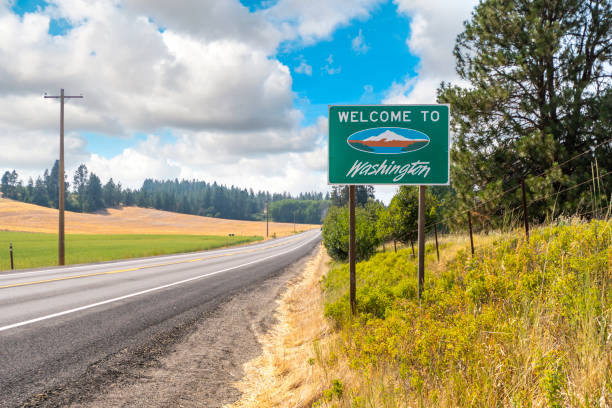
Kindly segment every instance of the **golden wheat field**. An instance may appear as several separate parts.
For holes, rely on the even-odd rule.
[[[253,221],[231,220],[182,214],[138,207],[125,207],[117,209],[109,209],[103,212],[93,214],[65,212],[65,230],[67,234],[177,234],[200,235],[226,235],[230,234],[250,236],[257,235],[266,237],[266,221]],[[0,230],[49,233],[56,233],[58,222],[58,210],[6,199],[0,197]],[[269,222],[269,236],[282,236],[291,235],[294,231],[294,223]],[[295,224],[295,231],[302,231],[321,227],[319,225],[303,224]]]

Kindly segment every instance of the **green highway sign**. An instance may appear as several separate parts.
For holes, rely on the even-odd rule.
[[[329,135],[328,180],[330,184],[386,184],[409,185],[448,185],[450,161],[449,154],[449,105],[335,105],[329,107]]]

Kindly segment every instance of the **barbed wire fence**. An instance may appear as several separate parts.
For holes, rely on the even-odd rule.
[[[493,197],[457,211],[448,216],[434,222],[425,225],[425,232],[429,239],[434,239],[437,255],[439,262],[438,230],[440,226],[447,226],[452,222],[456,223],[464,216],[467,220],[467,229],[469,234],[472,254],[475,252],[474,231],[472,219],[475,214],[481,218],[486,216],[478,211],[489,204],[496,204],[498,209],[503,211],[503,218],[509,217],[507,229],[517,229],[519,222],[524,224],[526,239],[529,239],[530,220],[533,220],[534,214],[529,215],[529,209],[536,203],[555,197],[555,201],[552,213],[546,215],[546,224],[553,223],[562,215],[583,218],[591,218],[608,220],[612,214],[612,195],[606,187],[612,185],[607,182],[612,181],[612,171],[606,171],[600,173],[597,158],[594,153],[599,149],[612,143],[612,137],[602,142],[560,163],[556,163],[544,171],[534,175],[528,173],[522,177],[521,182],[504,190]],[[556,170],[564,167],[579,158],[590,153],[594,155],[591,164],[591,177],[578,181],[571,185],[565,185],[556,191],[527,199],[527,192],[526,181],[532,181],[547,175]],[[557,200],[561,194],[577,189],[589,184],[588,191],[591,197],[591,208],[587,211],[579,211],[579,206],[570,213],[564,214],[556,214]],[[497,204],[502,198],[521,189],[521,205],[506,209],[498,208]],[[418,232],[418,228],[405,233],[395,239],[404,240],[409,237],[414,255],[414,238]],[[602,207],[602,201],[607,201],[607,205]]]

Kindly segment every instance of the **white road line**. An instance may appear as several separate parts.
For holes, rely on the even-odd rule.
[[[91,304],[55,313],[29,320],[20,322],[5,326],[0,327],[0,332],[14,328],[53,318],[92,308],[103,305],[163,289],[196,280],[226,272],[263,261],[272,258],[294,251],[314,241],[318,236],[318,235],[313,238],[298,246],[287,251],[249,262],[244,264],[198,276],[193,277],[153,288],[114,298]]]
[[[59,273],[89,268],[93,266],[97,266],[104,267],[110,264],[127,265],[147,261],[153,262],[163,260],[171,260],[191,257],[206,254],[206,255],[240,251],[246,248],[258,248],[263,246],[265,250],[267,244],[274,243],[279,243],[311,231],[310,230],[299,234],[280,238],[274,241],[265,241],[234,247],[191,252],[190,253],[168,254],[155,257],[145,257],[141,259],[131,259],[113,260],[81,265],[67,265],[63,267],[57,267],[53,269],[40,269],[32,271],[28,271],[11,273],[3,273],[0,270],[0,278],[21,276],[34,274],[53,273]]]

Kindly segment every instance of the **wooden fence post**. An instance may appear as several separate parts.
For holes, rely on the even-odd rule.
[[[468,219],[469,231],[471,247],[471,252],[473,256],[474,254],[474,250],[473,235],[472,226],[471,211],[468,211]]]
[[[436,245],[437,258],[438,262],[440,261],[439,250],[438,242],[437,227],[435,223],[434,224],[435,243]]]
[[[529,240],[529,229],[528,218],[526,200],[525,183],[525,179],[521,180],[522,194],[522,203],[524,218],[524,223],[526,238],[528,242]]]

